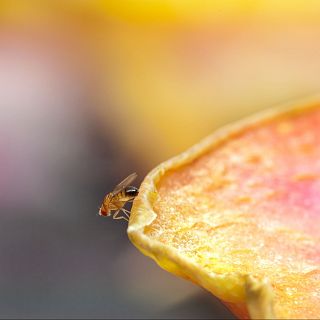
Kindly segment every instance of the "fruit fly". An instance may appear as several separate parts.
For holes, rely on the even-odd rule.
[[[106,195],[100,208],[98,214],[105,217],[113,215],[113,219],[124,219],[129,222],[129,211],[124,208],[125,204],[128,202],[132,202],[138,194],[139,190],[135,187],[129,185],[136,179],[137,175],[136,173],[132,173],[126,178],[116,186],[114,190]],[[120,212],[123,212],[125,216],[118,216]],[[111,212],[114,211],[114,213]]]

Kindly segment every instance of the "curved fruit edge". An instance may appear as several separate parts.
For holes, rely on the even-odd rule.
[[[170,170],[173,170],[189,163],[200,156],[222,145],[230,139],[239,135],[248,130],[281,117],[297,114],[307,110],[317,109],[320,103],[320,96],[315,96],[303,100],[299,100],[265,110],[254,115],[243,119],[233,124],[222,127],[183,153],[162,163],[152,170],[145,178],[141,185],[139,195],[134,202],[132,207],[130,220],[127,232],[132,243],[144,254],[155,260],[159,266],[168,271],[198,284],[205,288],[219,298],[227,302],[236,303],[241,303],[246,302],[251,317],[255,318],[256,313],[267,318],[273,315],[273,318],[286,316],[282,314],[274,315],[272,305],[273,307],[272,289],[267,279],[256,279],[250,278],[250,275],[233,272],[224,274],[208,273],[190,259],[180,255],[179,251],[149,237],[144,234],[144,228],[152,223],[157,216],[153,208],[153,204],[157,197],[157,185],[162,177]],[[260,300],[255,297],[264,295],[264,299]]]

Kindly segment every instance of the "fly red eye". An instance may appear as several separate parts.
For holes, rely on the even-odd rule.
[[[99,215],[103,216],[107,216],[108,215],[106,211],[101,207],[99,211]]]

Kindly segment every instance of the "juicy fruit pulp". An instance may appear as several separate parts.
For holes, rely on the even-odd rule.
[[[129,237],[144,253],[153,257],[164,268],[198,283],[232,306],[232,310],[239,315],[245,314],[250,299],[246,287],[248,274],[262,282],[266,281],[271,289],[270,302],[275,317],[296,318],[316,318],[320,316],[320,180],[320,107],[313,106],[260,119],[226,134],[217,135],[210,138],[211,142],[190,150],[181,157],[156,168],[153,172],[155,190],[151,189],[147,177],[134,207],[133,217],[129,229]],[[140,215],[152,209],[152,218],[139,231],[134,226]],[[150,208],[145,205],[148,193]]]

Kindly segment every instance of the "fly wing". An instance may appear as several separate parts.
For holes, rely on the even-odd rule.
[[[131,174],[118,184],[112,192],[113,194],[114,195],[121,191],[122,190],[126,187],[136,179],[137,175],[136,173],[133,173]]]

